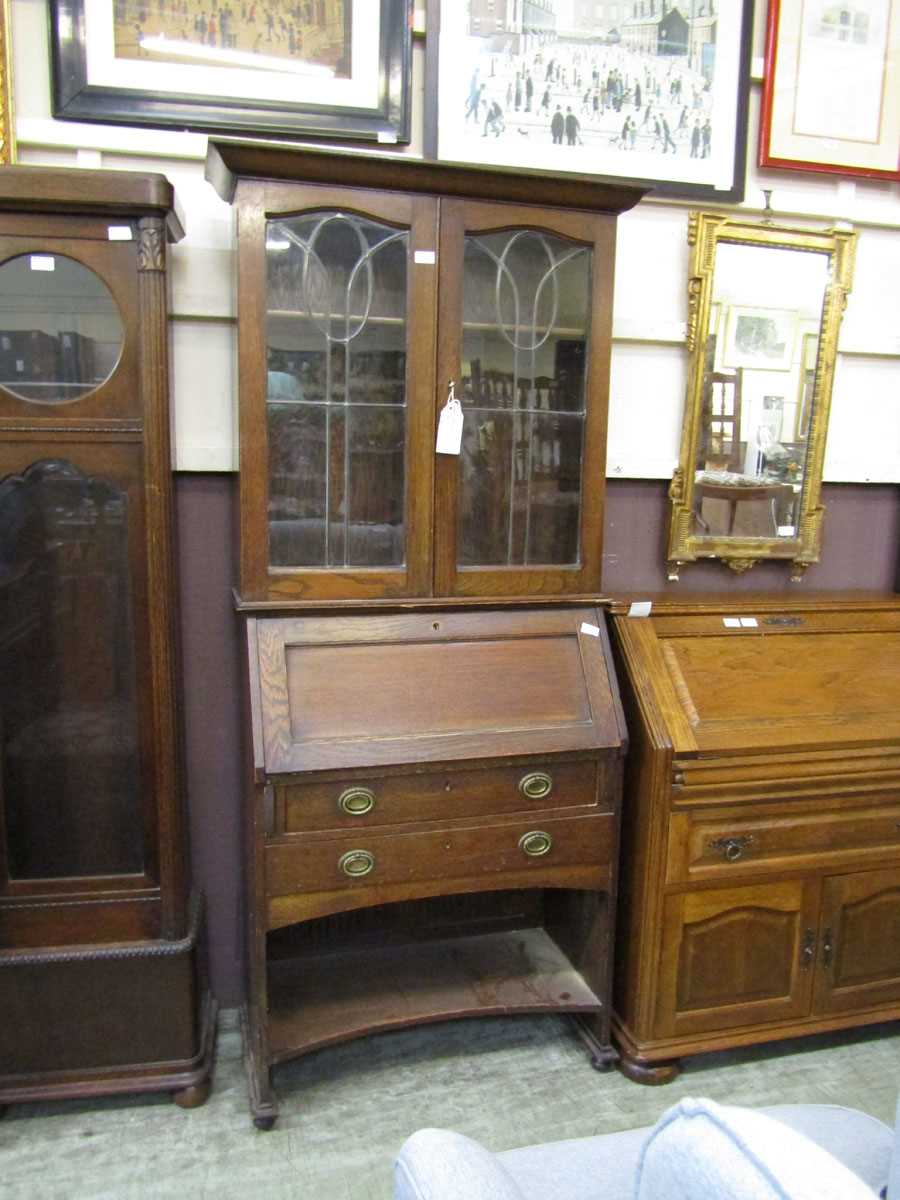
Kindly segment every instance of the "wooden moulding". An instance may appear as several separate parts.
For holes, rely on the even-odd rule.
[[[224,201],[232,202],[238,177],[332,184],[339,179],[341,186],[459,197],[466,199],[509,202],[619,214],[635,206],[650,188],[610,182],[597,177],[566,174],[565,181],[543,172],[442,164],[399,154],[351,152],[287,146],[283,143],[234,138],[211,138],[207,152],[206,177]]]

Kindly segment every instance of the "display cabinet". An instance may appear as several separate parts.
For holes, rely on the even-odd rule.
[[[145,1090],[169,1090],[183,1106],[201,1103],[207,1093],[215,1015],[204,972],[201,901],[189,888],[177,710],[178,677],[167,387],[166,242],[182,236],[171,187],[164,176],[16,166],[0,169],[0,1102]]]
[[[900,603],[897,597],[768,598],[750,595],[739,599],[661,600],[646,619],[617,612],[614,623],[619,673],[632,745],[626,776],[619,937],[614,1023],[624,1073],[646,1083],[672,1079],[683,1055],[897,1018],[900,1010]]]
[[[557,1011],[575,1013],[598,1066],[613,1060],[609,1023],[621,767],[626,741],[601,611],[594,606],[600,584],[606,419],[616,214],[637,202],[642,192],[574,178],[563,207],[556,181],[375,156],[361,157],[221,141],[210,146],[208,176],[236,210],[241,399],[240,612],[244,618],[252,756],[247,816],[249,974],[246,1037],[253,1120],[268,1129],[278,1114],[270,1068],[310,1049],[374,1030],[473,1014]],[[461,406],[461,434],[449,453],[436,453],[436,432],[452,395]]]

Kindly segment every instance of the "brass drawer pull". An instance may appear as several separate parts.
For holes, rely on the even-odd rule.
[[[532,857],[540,857],[550,852],[553,842],[551,835],[543,831],[536,830],[527,832],[520,837],[518,845],[525,855]]]
[[[721,850],[726,861],[733,862],[740,860],[743,856],[744,849],[754,841],[754,834],[718,838],[709,842],[709,849]]]
[[[351,816],[361,816],[371,811],[375,803],[375,794],[371,789],[363,787],[350,787],[343,791],[338,799],[338,805],[342,812]]]
[[[374,855],[365,850],[350,850],[343,854],[339,860],[338,865],[341,872],[351,878],[358,878],[366,875],[374,869],[375,863]]]
[[[543,799],[551,793],[553,786],[553,779],[548,773],[539,771],[529,773],[522,777],[519,783],[519,790],[527,799],[534,800]]]

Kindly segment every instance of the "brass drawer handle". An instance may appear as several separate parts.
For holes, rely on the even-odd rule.
[[[350,850],[343,854],[339,860],[338,865],[341,872],[351,878],[358,878],[366,875],[374,869],[375,863],[374,855],[365,850]]]
[[[346,814],[352,816],[361,816],[371,811],[375,803],[375,794],[370,788],[353,786],[344,790],[338,798],[338,807]]]
[[[551,793],[553,786],[552,776],[545,772],[538,771],[526,774],[519,782],[519,789],[523,796],[531,800],[543,799]]]
[[[551,835],[543,831],[536,830],[527,832],[520,837],[518,845],[525,855],[532,857],[540,857],[550,852],[553,842]]]
[[[743,857],[744,849],[754,841],[754,835],[745,835],[718,838],[709,842],[709,849],[721,850],[726,861],[734,863]]]

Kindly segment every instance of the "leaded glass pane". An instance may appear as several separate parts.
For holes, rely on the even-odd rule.
[[[406,318],[408,233],[351,213],[329,210],[267,223],[267,421],[269,440],[269,561],[274,568],[399,567],[405,563]]]
[[[578,565],[585,410],[585,374],[589,334],[591,261],[590,250],[541,231],[519,230],[467,236],[465,241],[461,396],[465,418],[460,470],[459,563],[464,566]]]

